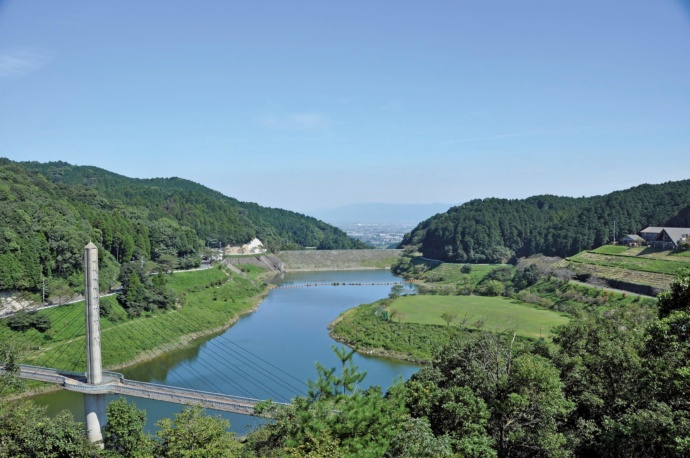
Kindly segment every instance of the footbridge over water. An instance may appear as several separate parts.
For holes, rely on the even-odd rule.
[[[262,400],[230,395],[137,381],[126,379],[121,373],[104,371],[101,383],[97,384],[88,384],[86,372],[65,371],[49,368],[21,364],[19,368],[19,378],[56,384],[67,390],[89,395],[103,395],[108,394],[132,396],[187,405],[195,405],[216,410],[248,415],[254,415],[254,407]],[[0,373],[5,372],[0,368]]]
[[[11,368],[7,367],[0,360],[0,375],[10,372],[16,374],[19,378],[51,383],[70,391],[82,393],[84,401],[86,431],[89,440],[102,446],[102,428],[106,423],[106,395],[110,394],[131,396],[187,405],[193,405],[216,410],[248,415],[255,415],[255,406],[261,401],[255,398],[236,396],[218,392],[203,391],[194,389],[129,380],[119,373],[106,371],[102,369],[98,275],[98,257],[97,248],[93,243],[89,243],[84,250],[86,329],[86,371],[80,372],[63,370],[47,367],[19,364]],[[248,391],[242,383],[232,384],[238,392]],[[270,374],[277,382],[284,382],[281,375]],[[302,395],[301,390],[293,388],[293,393]],[[218,364],[223,364],[222,355],[218,355]],[[258,382],[257,378],[246,376]],[[49,360],[45,365],[52,365]]]

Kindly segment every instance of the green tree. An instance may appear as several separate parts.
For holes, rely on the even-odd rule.
[[[662,292],[658,297],[658,302],[659,318],[664,318],[668,316],[674,311],[681,311],[690,312],[690,271],[686,271],[677,275],[671,285],[670,290]]]
[[[358,384],[362,382],[366,376],[366,372],[361,371],[354,364],[352,359],[356,350],[350,350],[345,347],[332,346],[331,348],[340,361],[341,365],[341,371],[340,376],[335,374],[336,368],[334,367],[329,369],[325,367],[320,363],[316,363],[318,377],[316,381],[308,381],[309,389],[308,395],[312,400],[316,400],[354,393],[357,389]]]
[[[497,280],[487,280],[481,284],[479,288],[482,294],[489,296],[498,296],[502,295],[505,290],[505,284]]]
[[[111,451],[125,457],[140,458],[152,456],[152,445],[151,438],[143,432],[146,421],[146,411],[137,409],[134,404],[129,404],[125,398],[122,397],[109,403],[106,409],[107,419],[106,425],[103,429],[104,446],[106,450]]]
[[[457,319],[458,314],[454,312],[449,310],[447,310],[443,312],[442,311],[441,316],[442,320],[446,322],[447,326],[449,326],[451,322],[452,322]]]
[[[690,456],[690,408],[687,402],[688,392],[690,392],[690,312],[688,286],[690,282],[690,271],[676,277],[669,292],[660,295],[659,306],[660,318],[654,321],[647,329],[641,356],[645,362],[643,367],[640,400],[636,410],[620,420],[623,428],[618,428],[616,436],[612,434],[619,444],[624,443],[629,446],[623,451],[630,455],[634,453],[658,456]]]
[[[318,456],[319,450],[329,450],[330,456],[357,457],[381,457],[386,452],[407,418],[402,389],[397,384],[384,396],[380,388],[374,387],[364,390],[357,389],[357,383],[361,382],[364,376],[351,362],[352,353],[346,349],[333,348],[341,362],[341,375],[336,375],[337,367],[326,369],[322,364],[317,364],[318,379],[310,382],[309,397],[296,397],[290,406],[279,406],[272,403],[265,403],[257,407],[257,414],[269,413],[275,421],[248,435],[247,446],[259,456],[283,456],[287,451],[293,456]],[[338,452],[333,451],[336,445]]]
[[[21,389],[24,385],[23,380],[19,378],[20,367],[17,358],[17,352],[13,345],[8,342],[0,342],[0,369],[3,369],[0,372],[0,398]]]
[[[453,456],[449,438],[446,436],[436,437],[431,429],[428,421],[424,418],[411,418],[403,424],[400,431],[393,439],[390,446],[385,455],[386,458],[449,458]]]
[[[42,333],[48,331],[51,327],[51,322],[50,317],[42,313],[33,313],[32,316],[31,324],[33,328]]]
[[[139,276],[135,270],[132,270],[128,279],[125,290],[121,295],[123,299],[124,305],[129,315],[138,316],[147,306],[147,295],[146,290],[141,281]]]
[[[7,319],[7,326],[14,331],[25,331],[32,328],[32,318],[30,314],[24,310],[20,310],[12,316]]]
[[[393,299],[393,300],[401,296],[404,290],[404,286],[399,284],[396,284],[391,288],[391,292],[389,294],[389,298]]]
[[[407,407],[413,417],[427,420],[434,435],[440,439],[447,438],[454,452],[466,457],[491,457],[496,456],[496,452],[493,448],[494,442],[488,431],[490,413],[485,402],[474,394],[469,387],[450,386],[443,388],[438,385],[444,383],[438,371],[429,371],[428,373],[415,376],[405,384],[405,396]]]
[[[97,456],[97,449],[87,441],[84,431],[83,424],[76,422],[69,411],[64,411],[51,418],[46,415],[44,407],[39,407],[30,402],[13,403],[0,401],[0,457],[12,458],[17,457],[85,458]]]
[[[652,317],[652,310],[629,304],[626,308],[596,309],[581,312],[567,324],[555,330],[553,341],[558,346],[553,358],[561,373],[565,394],[576,406],[568,421],[571,442],[580,456],[610,456],[623,438],[611,431],[625,427],[621,419],[634,412],[649,399],[649,394],[642,384],[645,362],[640,354],[644,345],[644,333]]]
[[[469,391],[452,394],[458,405],[457,412],[461,412],[473,403],[468,393],[478,397],[485,403],[490,414],[486,428],[493,440],[499,457],[522,456],[526,454],[556,456],[568,454],[565,437],[560,431],[560,427],[574,406],[564,397],[558,369],[545,357],[530,352],[528,347],[516,343],[514,335],[507,333],[496,334],[480,333],[454,342],[440,352],[437,360],[412,377],[411,381],[432,382],[444,391],[454,387],[470,389]],[[433,418],[429,418],[433,429],[439,426]],[[454,418],[441,414],[440,419]]]
[[[228,458],[241,456],[241,445],[235,438],[233,433],[227,431],[230,425],[228,421],[218,416],[209,416],[199,407],[187,407],[180,413],[175,415],[174,420],[164,419],[156,424],[161,428],[155,435],[160,439],[155,445],[154,455],[158,457],[175,458]]]

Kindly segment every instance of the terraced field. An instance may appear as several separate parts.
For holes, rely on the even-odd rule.
[[[686,252],[676,252],[668,250],[663,250],[646,247],[632,247],[620,246],[606,245],[590,251],[592,253],[614,255],[640,258],[647,259],[655,259],[673,262],[686,263],[690,262],[690,251]]]
[[[657,259],[646,257],[639,257],[619,255],[604,255],[592,252],[582,252],[568,259],[573,262],[575,262],[602,266],[617,267],[629,270],[648,272],[673,276],[683,268],[690,266],[687,262],[680,262]]]
[[[690,257],[685,253],[676,253],[666,250],[657,250],[645,247],[628,248],[623,246],[605,246],[594,250],[581,252],[567,259],[569,267],[580,273],[587,273],[600,278],[622,282],[650,286],[657,289],[668,289],[675,275],[684,269],[690,268]]]
[[[649,286],[661,290],[669,289],[671,283],[674,277],[670,275],[641,271],[630,270],[618,267],[607,266],[581,263],[577,263],[574,267],[578,273],[587,273],[603,279]]]

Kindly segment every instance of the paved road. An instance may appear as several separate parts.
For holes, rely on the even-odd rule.
[[[83,301],[85,299],[83,297],[78,299],[61,303],[59,304],[44,305],[37,307],[31,307],[21,310],[31,311],[31,312],[63,306],[72,304]],[[198,268],[185,270],[176,270],[171,273],[176,273],[196,271],[204,270],[208,269],[212,267],[212,265],[202,263],[202,266]],[[9,317],[15,315],[19,310],[15,311],[7,312],[0,313],[0,319]],[[111,296],[117,294],[121,289],[120,287],[112,292],[105,294],[101,294],[99,297],[101,298]]]

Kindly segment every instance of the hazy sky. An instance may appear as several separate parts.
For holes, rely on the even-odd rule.
[[[594,195],[638,185],[690,178],[690,4],[684,0],[470,1],[214,1],[0,0],[0,155],[14,160],[61,161],[101,167],[133,178],[182,176],[242,200],[304,212],[355,202],[456,203],[489,196],[521,198],[537,194]]]

